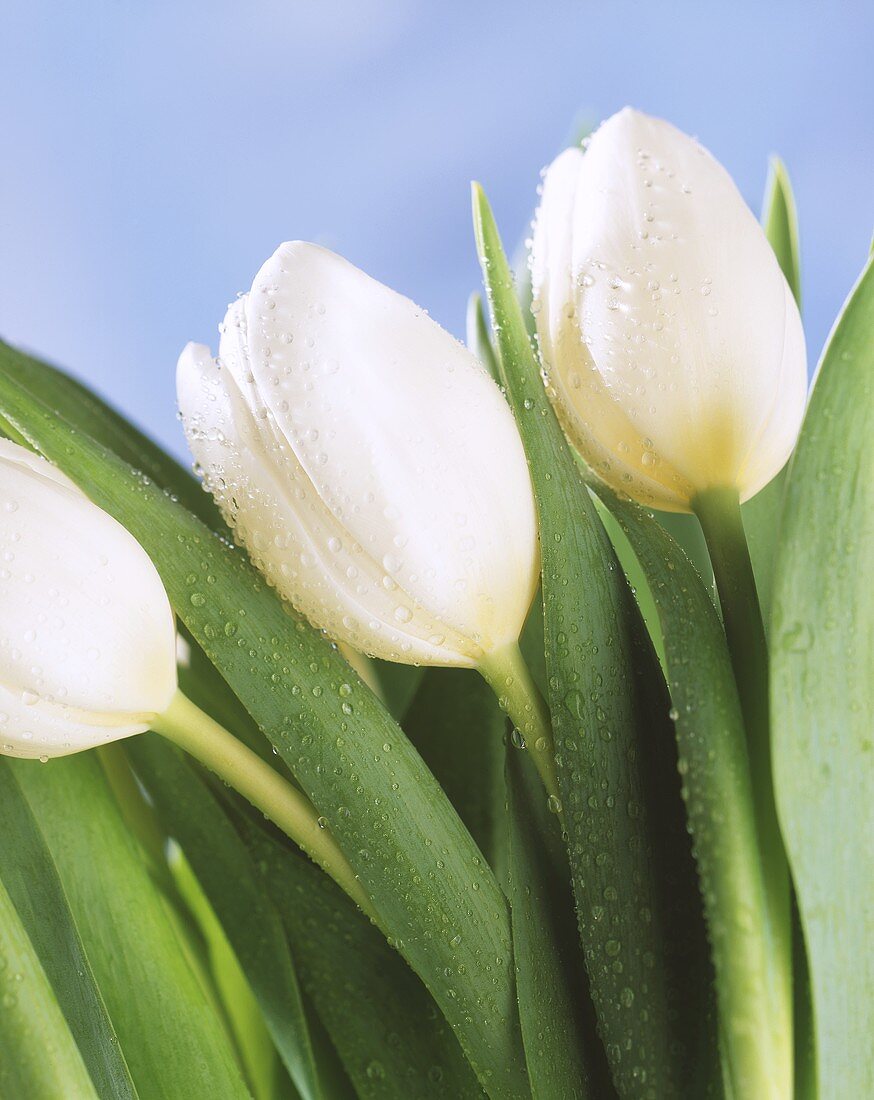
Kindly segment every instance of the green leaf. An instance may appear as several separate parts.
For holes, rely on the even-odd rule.
[[[668,719],[670,704],[658,664],[616,558],[548,402],[492,215],[481,191],[474,190],[474,215],[479,249],[499,345],[500,363],[528,456],[539,514],[550,706],[557,750],[557,763],[579,923],[599,1024],[620,1096],[675,1095],[693,1075],[707,1031],[706,949],[696,881],[676,772],[676,748]]]
[[[127,749],[167,831],[180,845],[226,934],[262,1010],[267,1027],[291,1077],[304,1100],[316,1100],[323,1096],[295,971],[278,913],[268,898],[248,852],[209,789],[182,755],[153,733],[131,741]]]
[[[223,928],[184,853],[175,840],[167,840],[167,862],[181,906],[185,906],[202,941],[203,955],[217,1006],[235,1043],[235,1048],[247,1082],[255,1100],[274,1100],[278,1062],[277,1052],[255,997]]]
[[[779,547],[780,520],[788,467],[784,467],[756,496],[744,504],[742,514],[765,625],[769,628],[774,569]],[[800,256],[796,207],[790,181],[784,165],[779,158],[772,157],[762,213],[762,224],[796,301],[801,305]]]
[[[406,733],[421,754],[491,865],[496,849],[503,847],[502,823],[494,820],[499,791],[503,788],[503,741],[507,723],[491,689],[485,681],[471,670],[428,668],[403,722]]]
[[[325,638],[291,613],[242,555],[163,492],[32,397],[0,369],[0,408],[8,423],[79,484],[94,501],[125,525],[153,558],[179,616],[283,758],[311,801],[328,821],[334,835],[373,900],[387,930],[432,993],[489,1090],[507,1099],[528,1094],[515,1007],[508,907],[495,878],[444,793],[396,723]]]
[[[380,695],[389,711],[396,720],[402,723],[407,710],[421,682],[425,669],[420,666],[398,664],[377,659],[373,659],[372,663],[380,690]]]
[[[0,760],[0,879],[17,911],[99,1096],[106,1100],[136,1097],[136,1093],[113,1027],[87,958],[52,857],[15,777],[6,760]]]
[[[116,410],[84,385],[63,372],[0,341],[0,369],[21,383],[32,395],[136,469],[150,477],[156,484],[170,492],[209,527],[221,531],[228,530],[212,498],[192,475]]]
[[[5,886],[0,881],[0,1096],[7,1100],[56,1100],[60,1097],[73,1096],[78,1100],[96,1099],[97,1095],[54,993]]]
[[[331,880],[297,853],[284,848],[253,827],[242,823],[242,830],[282,917],[305,985],[361,1098],[449,1098],[457,1100],[482,1096],[482,1090],[451,1033],[419,980]],[[501,1098],[506,1094],[496,1090],[493,1095]]]
[[[654,598],[650,589],[648,579],[642,569],[621,526],[597,495],[593,497],[601,520],[613,546],[615,553],[633,593],[648,633],[660,662],[664,667],[664,643]]]
[[[769,1038],[769,1028],[776,1022],[771,1007],[780,976],[771,974],[772,952],[767,934],[768,915],[757,844],[745,731],[725,636],[710,595],[689,558],[644,508],[620,498],[594,477],[591,483],[619,522],[648,580],[662,629],[688,818],[700,878],[713,957],[724,1054],[734,1097],[760,1094],[754,1075],[758,1066],[766,1067],[777,1044]],[[714,1064],[702,1059],[703,1089]]]
[[[248,1096],[222,1026],[204,996],[182,952],[160,894],[149,877],[93,753],[39,763],[18,760],[9,764],[36,818],[54,860],[94,974],[113,1023],[139,1097],[143,1099],[239,1100]]]
[[[541,781],[522,753],[511,747],[506,754],[507,786],[509,798],[509,876],[512,920],[521,1024],[534,1100],[585,1100],[615,1096],[597,1031],[575,925],[572,895],[568,885],[570,877],[555,818],[546,808]]]
[[[498,370],[497,363],[484,310],[482,299],[479,293],[474,292],[469,298],[466,321],[466,342],[468,347],[480,360],[494,380],[498,382]]]
[[[874,1055],[872,1051],[874,968],[871,933],[874,916],[874,747],[870,725],[874,706],[874,599],[871,580],[874,539],[874,470],[871,429],[874,416],[874,267],[870,262],[842,312],[824,353],[789,473],[776,569],[772,626],[772,736],[777,804],[793,875],[808,950],[813,992],[817,1071],[820,1097],[858,1097],[874,1095]]]
[[[772,156],[769,165],[769,173],[762,210],[762,225],[796,301],[801,306],[800,251],[797,212],[791,183],[785,166],[779,157]]]

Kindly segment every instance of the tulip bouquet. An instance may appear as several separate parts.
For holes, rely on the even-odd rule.
[[[808,398],[794,206],[785,169],[774,163],[760,225],[714,158],[668,124],[625,109],[547,169],[527,259],[513,279],[483,190],[473,187],[474,230],[486,293],[471,299],[465,348],[411,302],[315,244],[283,243],[225,315],[217,353],[189,343],[178,360],[178,398],[196,479],[78,382],[34,358],[0,345],[0,822],[0,1096],[12,1098],[421,1098],[848,1100],[872,1095],[872,696],[874,644],[871,591],[874,274],[866,268],[835,326]]]

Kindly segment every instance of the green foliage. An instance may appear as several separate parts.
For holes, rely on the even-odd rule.
[[[520,1015],[527,1062],[534,1100],[585,1100],[615,1096],[604,1054],[597,1035],[586,975],[573,917],[573,902],[568,883],[569,871],[555,816],[547,810],[539,777],[521,752],[511,745],[506,758],[508,801],[507,827],[509,831],[509,881]]]
[[[331,829],[376,906],[388,934],[431,991],[488,1089],[508,1098],[527,1095],[515,1001],[508,907],[495,879],[448,799],[392,717],[323,636],[293,616],[239,552],[161,489],[32,396],[7,371],[0,371],[0,410],[6,424],[75,480],[91,498],[128,528],[154,560],[178,616],[264,732]]]
[[[12,766],[0,758],[0,834],[4,838],[0,850],[0,880],[29,940],[50,985],[52,994],[83,1060],[98,1095],[103,1098],[134,1098],[136,1094],[122,1051],[79,935],[71,909],[51,853],[16,779]]]
[[[484,195],[474,188],[474,223],[498,344],[500,368],[526,449],[539,512],[547,672],[563,814],[580,931],[599,1026],[618,1090],[622,1096],[671,1095],[691,1078],[708,1021],[707,957],[700,904],[676,773],[676,750],[668,715],[670,706],[660,668],[617,560],[545,395],[500,240]]]
[[[48,764],[0,761],[0,1100],[348,1100],[352,1099],[647,1100],[677,1097],[789,1100],[784,1065],[790,1030],[762,833],[752,794],[764,773],[750,757],[725,632],[713,601],[711,565],[694,517],[654,515],[596,482],[568,447],[539,378],[525,257],[515,287],[487,201],[475,190],[475,221],[493,328],[477,294],[469,301],[468,343],[508,396],[525,446],[539,517],[543,585],[519,643],[533,679],[548,697],[560,798],[547,798],[533,764],[550,744],[522,746],[486,682],[471,670],[411,668],[345,654],[295,614],[253,568],[195,478],[109,405],[61,371],[0,343],[0,431],[52,460],[137,538],[158,567],[191,653],[179,671],[182,690],[312,801],[379,914],[373,924],[337,885],[236,794],[155,734]],[[796,1100],[874,1095],[871,926],[874,921],[872,633],[874,274],[869,263],[829,339],[793,462],[742,510],[760,598],[770,624],[774,786],[800,914],[795,930]],[[796,300],[800,301],[799,229],[787,170],[773,159],[761,221]]]
[[[177,1100],[181,1096],[207,1100],[235,1100],[249,1096],[224,1028],[197,980],[167,912],[165,900],[149,876],[136,845],[124,823],[94,754],[54,760],[42,766],[23,760],[10,765],[50,851],[95,978],[140,1100]]]
[[[874,538],[874,472],[870,431],[874,416],[874,267],[870,262],[841,314],[824,353],[788,478],[775,583],[772,625],[772,720],[776,796],[808,949],[813,994],[817,1073],[819,1096],[867,1096],[874,1092],[871,997],[874,969],[871,930],[874,919],[874,799],[874,756],[870,721],[874,710],[874,603],[871,586]]]
[[[785,485],[788,468],[784,467],[773,480],[743,506],[743,520],[755,573],[756,583],[766,628],[769,628],[774,568],[779,546],[780,523]],[[796,208],[788,174],[781,160],[775,157],[771,161],[762,214],[762,224],[796,301],[801,305],[800,254]]]
[[[262,891],[259,876],[247,851],[207,787],[179,752],[151,733],[132,741],[128,749],[137,771],[151,795],[167,833],[178,841],[220,923],[261,1007],[267,1027],[302,1100],[322,1100],[323,1096],[296,974],[278,913]]]

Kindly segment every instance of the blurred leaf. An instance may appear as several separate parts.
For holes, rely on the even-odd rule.
[[[262,1010],[267,1027],[291,1077],[304,1100],[316,1100],[323,1096],[294,966],[276,909],[264,894],[263,885],[245,847],[212,794],[183,756],[155,734],[133,739],[127,749],[167,831],[180,845],[221,925]]]
[[[779,548],[779,532],[788,465],[754,497],[743,505],[742,514],[766,630],[769,630],[774,568]],[[800,256],[796,208],[790,181],[784,165],[779,158],[772,157],[762,213],[762,225],[799,307],[801,302],[800,271]]]
[[[459,1046],[422,984],[376,930],[329,878],[307,860],[268,838],[262,831],[241,822],[242,832],[283,919],[305,985],[360,1097],[393,1099],[407,1097],[459,1100],[482,1096],[482,1091]],[[507,1094],[496,1090],[492,1095],[502,1098]]]
[[[603,1100],[615,1094],[597,1030],[575,924],[569,869],[554,815],[548,813],[540,779],[523,753],[511,747],[506,752],[507,787],[509,794],[509,881],[520,1015],[533,1100]]]
[[[380,692],[385,705],[396,721],[402,722],[411,701],[417,691],[425,672],[424,668],[420,666],[406,665],[374,659],[373,665],[380,688]]]
[[[779,157],[772,156],[769,163],[769,174],[762,209],[762,225],[796,301],[801,306],[800,250],[797,211],[790,180],[785,166]]]
[[[495,820],[496,792],[503,787],[503,742],[506,726],[506,718],[488,684],[470,669],[428,668],[404,719],[404,728],[412,743],[417,748],[491,864],[497,848],[504,846],[497,834],[504,824]]]
[[[0,880],[0,1054],[0,1095],[6,1100],[54,1100],[69,1096],[81,1100],[96,1100],[97,1095],[55,995],[5,886]]]
[[[0,878],[31,942],[87,1069],[97,1094],[105,1100],[136,1097],[136,1093],[114,1030],[84,950],[54,862],[28,804],[9,765],[0,757]]]
[[[528,1094],[515,1009],[508,907],[497,882],[441,788],[389,714],[324,637],[290,612],[244,557],[154,485],[43,405],[0,369],[0,409],[7,423],[76,481],[93,500],[125,525],[153,558],[179,616],[288,765],[307,796],[329,822],[334,835],[373,900],[388,933],[426,983],[490,1091],[508,1098]]]
[[[712,567],[704,536],[696,516],[689,514],[654,511],[655,517],[670,537],[682,550],[684,554],[690,561],[701,578],[712,601],[716,604],[716,593]]]
[[[874,709],[874,598],[872,594],[874,531],[874,472],[871,426],[874,421],[874,267],[870,261],[842,312],[825,350],[789,473],[776,569],[772,626],[772,733],[777,801],[807,944],[813,992],[817,1071],[820,1097],[874,1096],[874,1016],[871,993],[874,988],[874,846],[874,747],[870,722]]]
[[[469,296],[466,321],[466,342],[468,347],[480,360],[494,380],[498,382],[498,368],[484,311],[481,295],[475,291]]]
[[[474,214],[479,249],[499,343],[500,364],[526,449],[539,512],[549,697],[556,744],[558,773],[580,929],[599,1026],[620,1096],[673,1095],[692,1077],[708,1028],[707,953],[697,887],[676,770],[676,748],[668,715],[670,703],[658,663],[615,555],[548,402],[494,222],[484,195],[475,189]]]
[[[233,1036],[246,1079],[255,1100],[273,1100],[276,1081],[277,1053],[256,999],[220,922],[186,857],[174,839],[168,846],[168,862],[176,886],[203,938],[210,974],[229,1032]]]
[[[115,1028],[139,1097],[143,1099],[237,1100],[248,1095],[223,1028],[204,995],[180,947],[161,896],[148,875],[94,755],[82,754],[41,765],[28,760],[9,763],[35,816],[53,858],[98,985]]]

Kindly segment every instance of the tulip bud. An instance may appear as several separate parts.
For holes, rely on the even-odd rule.
[[[509,408],[477,359],[413,303],[364,274],[342,258],[310,243],[284,243],[258,274],[250,292],[231,305],[222,327],[218,360],[205,347],[188,344],[178,363],[178,395],[189,444],[207,485],[258,567],[283,596],[327,634],[368,654],[406,663],[475,666],[485,655],[517,640],[536,585],[538,568],[534,502],[524,454]]]
[[[0,752],[13,756],[46,758],[65,755],[147,730],[155,717],[167,708],[176,690],[174,618],[164,588],[152,563],[135,539],[52,465],[12,442],[0,441]]]
[[[779,473],[794,446],[804,409],[807,379],[803,331],[795,301],[765,236],[727,173],[702,146],[666,123],[626,108],[599,127],[586,149],[566,149],[548,169],[536,222],[532,254],[533,304],[548,390],[567,434],[591,467],[615,488],[650,506],[686,512],[698,494],[713,487],[731,489],[747,500]]]

